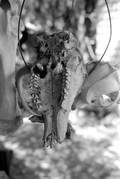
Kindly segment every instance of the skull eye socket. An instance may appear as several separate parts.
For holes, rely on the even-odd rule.
[[[39,75],[41,79],[45,78],[45,77],[47,74],[47,67],[46,66],[42,66],[41,68],[37,65],[35,65],[33,69],[33,72],[38,75]]]
[[[66,64],[65,61],[61,61],[61,64],[63,68],[67,65]]]
[[[53,70],[56,66],[56,64],[54,63],[51,64],[51,69]]]
[[[33,69],[33,71],[34,73],[39,75],[41,73],[41,69],[37,67],[39,66],[35,65]]]

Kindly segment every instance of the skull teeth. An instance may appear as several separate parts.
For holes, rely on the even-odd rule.
[[[66,67],[64,72],[63,75],[63,82],[62,87],[61,100],[60,105],[61,103],[61,107],[65,108],[67,100],[69,88],[70,86],[70,78],[71,74],[69,69]]]
[[[33,73],[31,76],[29,84],[29,90],[31,94],[32,98],[32,101],[35,107],[39,112],[42,107],[39,95],[40,93],[40,88],[39,81],[40,77],[37,75]]]

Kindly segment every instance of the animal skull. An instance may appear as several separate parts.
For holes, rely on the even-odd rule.
[[[53,139],[60,143],[67,137],[66,135],[68,127],[68,117],[71,110],[72,104],[77,93],[80,89],[85,78],[86,71],[82,59],[81,54],[79,50],[78,43],[72,34],[66,31],[62,31],[51,35],[46,34],[42,36],[38,37],[37,46],[37,51],[38,53],[36,62],[32,65],[31,70],[30,80],[28,86],[28,90],[30,95],[27,106],[25,101],[21,96],[23,103],[24,107],[30,112],[34,115],[40,116],[42,115],[44,119],[45,128],[43,140],[45,146],[51,146]],[[20,95],[22,96],[19,89],[19,81],[17,78],[18,84],[18,90]],[[33,116],[32,119],[34,118],[35,123],[35,119]]]

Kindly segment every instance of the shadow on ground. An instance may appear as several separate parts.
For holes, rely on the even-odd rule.
[[[42,145],[43,125],[33,125],[29,123],[25,123],[22,128],[17,131],[14,135],[7,137],[0,136],[0,140],[3,145],[7,148],[12,149],[14,153],[14,155],[10,171],[12,179],[28,179],[26,178],[33,179],[115,179],[120,178],[120,153],[119,155],[120,148],[119,144],[120,140],[116,130],[115,126],[109,128],[102,125],[91,126],[87,126],[81,127],[76,124],[77,128],[76,129],[76,133],[71,140],[66,141],[61,145],[58,144],[54,145],[52,149],[43,147]]]

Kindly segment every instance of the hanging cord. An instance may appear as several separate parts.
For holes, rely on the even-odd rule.
[[[110,35],[108,43],[103,54],[100,59],[93,68],[90,72],[89,75],[94,69],[95,71],[95,69],[102,60],[108,48],[111,41],[112,33],[112,24],[111,19],[110,10],[108,5],[107,0],[105,0],[105,3],[107,8],[109,19],[110,31]]]
[[[74,1],[76,0],[72,0],[72,6],[70,12],[70,14],[66,22],[64,27],[63,28],[63,32],[65,30],[68,23],[72,15],[74,7]]]
[[[22,12],[24,6],[25,0],[23,0],[23,1],[20,11],[18,25],[18,45],[21,56],[23,61],[25,65],[28,69],[30,72],[30,69],[24,58],[21,47],[20,42],[20,38],[19,33],[20,35],[19,31],[20,33],[20,24]]]

